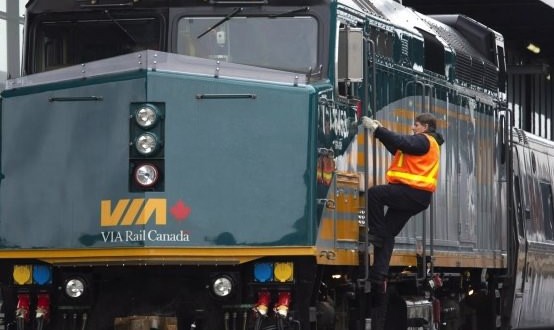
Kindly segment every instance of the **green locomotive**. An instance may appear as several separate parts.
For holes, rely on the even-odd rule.
[[[390,157],[357,124],[362,114],[377,118],[386,126],[406,134],[417,112],[434,112],[447,141],[442,152],[440,184],[431,209],[410,222],[398,237],[391,270],[388,312],[379,316],[389,330],[410,327],[479,329],[518,326],[511,312],[518,307],[515,288],[498,284],[516,282],[518,245],[509,216],[509,125],[501,106],[506,98],[503,36],[464,16],[427,17],[389,0],[58,0],[31,0],[27,6],[22,77],[8,81],[1,100],[0,280],[3,329],[213,329],[367,329],[377,317],[369,301],[368,270],[371,263],[371,246],[366,242],[365,187],[382,182]]]

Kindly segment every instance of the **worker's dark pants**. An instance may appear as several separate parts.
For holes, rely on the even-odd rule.
[[[368,207],[368,224],[370,233],[382,240],[382,247],[374,246],[374,260],[371,273],[372,277],[379,279],[388,275],[390,261],[396,237],[410,218],[428,207],[431,201],[432,193],[427,191],[411,188],[405,185],[396,184],[377,185],[367,191]],[[384,208],[386,205],[388,208],[385,215]]]

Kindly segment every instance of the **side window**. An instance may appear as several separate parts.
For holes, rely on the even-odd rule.
[[[392,58],[394,49],[393,50],[394,36],[392,32],[373,26],[372,25],[369,32],[370,34],[370,38],[374,41],[376,48],[376,54],[381,57],[386,58]]]
[[[540,187],[542,203],[543,216],[544,224],[544,229],[545,239],[552,241],[554,240],[554,218],[553,220],[554,213],[553,209],[552,188],[550,183],[540,182]]]
[[[446,75],[445,58],[445,52],[443,44],[433,35],[425,31],[418,29],[424,38],[424,69],[428,70],[441,75]]]

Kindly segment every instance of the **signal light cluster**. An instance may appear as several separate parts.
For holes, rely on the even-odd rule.
[[[255,281],[259,283],[276,284],[280,286],[283,284],[292,284],[294,281],[294,263],[286,261],[284,262],[261,262],[254,264],[253,271],[253,277]],[[281,287],[276,290],[273,305],[273,309],[274,315],[284,318],[287,317],[291,300],[291,295],[290,291]],[[267,316],[269,312],[269,308],[272,303],[272,294],[266,288],[262,288],[258,293],[258,299],[253,308],[254,311],[259,315],[263,317]]]
[[[57,282],[54,278],[53,270],[50,265],[42,264],[16,264],[11,268],[12,274],[12,283],[15,290],[14,294],[17,301],[15,310],[11,311],[12,315],[10,318],[14,320],[15,326],[14,328],[19,330],[28,329],[47,329],[51,326],[47,325],[51,320],[52,301],[63,302],[64,310],[69,311],[76,310],[83,311],[83,306],[87,306],[90,303],[91,291],[90,281],[85,274],[69,274],[63,277],[63,280]],[[11,326],[6,327],[6,314],[2,312],[0,315],[0,330],[10,328],[11,330]],[[85,329],[86,325],[86,313],[82,313],[82,327],[79,329]],[[2,294],[0,291],[0,310],[4,302]],[[74,322],[78,314],[74,313]],[[56,290],[61,291],[56,294]]]
[[[46,265],[14,265],[12,274],[15,285],[26,285],[31,284],[46,285],[51,283],[52,279],[52,272],[50,267]]]
[[[281,282],[279,283],[289,282],[293,281],[294,277],[294,266],[292,262],[262,262],[254,264],[253,272],[254,278],[256,282]]]
[[[291,293],[288,291],[281,291],[277,293],[277,298],[273,306],[273,311],[275,315],[280,317],[287,318],[291,301]],[[258,292],[258,299],[256,303],[252,309],[261,316],[264,317],[268,316],[270,304],[271,304],[271,292],[264,290]]]
[[[22,264],[20,265],[14,265],[12,271],[12,278],[13,282],[17,287],[17,304],[15,312],[15,318],[18,329],[23,329],[26,324],[30,322],[32,315],[36,320],[37,328],[50,320],[50,294],[47,289],[47,286],[52,284],[52,270],[50,266],[41,264]],[[30,286],[38,288],[38,294],[31,294]],[[0,305],[2,303],[0,298]]]
[[[164,191],[164,181],[163,177],[164,167],[164,151],[163,144],[165,133],[165,108],[163,103],[133,103],[130,107],[130,131],[129,143],[130,147],[129,154],[130,171],[129,188],[131,192],[150,191]]]

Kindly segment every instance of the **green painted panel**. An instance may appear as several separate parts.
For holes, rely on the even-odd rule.
[[[145,100],[145,78],[123,80],[116,78],[111,81],[98,79],[97,84],[54,86],[47,84],[39,86],[20,94],[10,94],[3,99],[2,114],[2,150],[1,169],[5,176],[0,185],[0,246],[6,248],[72,248],[86,246],[98,246],[103,241],[100,232],[100,210],[101,200],[117,199],[133,197],[128,193],[129,151],[129,103]]]
[[[187,232],[190,245],[313,245],[315,232],[312,222],[313,186],[310,170],[314,165],[309,156],[315,149],[312,144],[313,128],[312,124],[314,91],[312,87],[300,87],[163,73],[148,73],[148,100],[154,102],[165,101],[165,185],[169,211],[167,223],[163,230],[167,232]],[[179,219],[170,210],[185,205],[187,217]],[[156,245],[164,242],[148,242]]]
[[[314,216],[315,194],[315,112],[317,101],[313,87],[221,79],[185,74],[152,72],[142,78],[124,80],[117,76],[83,84],[46,84],[4,95],[2,114],[2,171],[5,176],[0,185],[0,248],[62,248],[144,246],[283,245],[312,245],[315,240]],[[130,110],[136,103],[147,101],[164,106],[164,124],[162,170],[163,189],[156,192],[129,192],[130,163]],[[208,98],[196,98],[200,94],[206,94]]]

